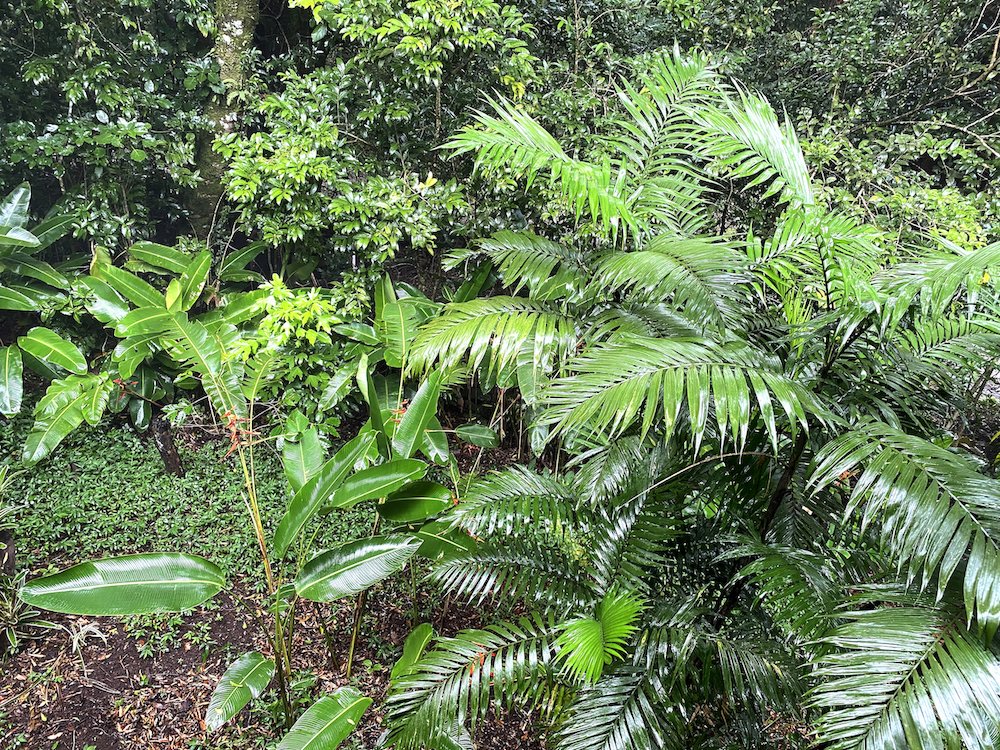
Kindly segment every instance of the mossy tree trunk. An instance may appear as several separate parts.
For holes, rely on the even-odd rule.
[[[260,11],[259,0],[216,0],[216,16],[217,34],[211,57],[217,62],[224,93],[213,98],[204,113],[211,127],[199,143],[198,165],[201,181],[191,195],[189,209],[192,226],[197,236],[211,244],[222,213],[224,162],[220,156],[212,150],[212,142],[216,137],[231,131],[236,127],[238,116],[237,107],[230,102],[231,95],[241,90],[245,82],[245,60],[254,43],[254,32],[258,24]]]

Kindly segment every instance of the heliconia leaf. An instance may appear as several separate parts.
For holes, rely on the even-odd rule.
[[[204,250],[196,255],[183,271],[179,281],[181,289],[181,309],[186,310],[190,309],[198,299],[206,283],[211,266],[212,254],[210,250]]]
[[[346,397],[350,391],[356,370],[356,365],[352,363],[338,368],[331,376],[319,400],[318,406],[320,410],[326,411],[332,409]]]
[[[385,502],[377,506],[378,514],[387,520],[397,523],[410,523],[427,519],[444,511],[452,505],[452,494],[448,488],[431,481],[419,481],[405,486],[388,496]]]
[[[323,696],[299,718],[278,745],[276,750],[335,750],[354,731],[358,722],[372,701],[352,687],[343,687],[328,696]]]
[[[375,317],[376,321],[382,319],[384,310],[387,305],[397,300],[397,295],[390,277],[385,273],[376,283],[374,292],[375,306]]]
[[[426,473],[427,465],[422,461],[415,459],[399,459],[363,470],[346,479],[330,500],[328,507],[337,508],[349,508],[363,501],[384,497],[408,483],[419,479]]]
[[[243,654],[228,667],[212,695],[205,716],[205,723],[209,731],[214,731],[229,721],[252,699],[262,694],[269,684],[275,672],[275,662],[254,651]]]
[[[436,416],[432,416],[428,423],[421,440],[420,451],[425,457],[434,463],[440,465],[447,464],[450,454],[447,436]]]
[[[22,460],[29,465],[36,463],[50,454],[66,436],[80,425],[88,415],[93,415],[93,405],[87,403],[94,398],[93,388],[108,389],[111,384],[107,377],[90,374],[85,376],[70,375],[60,380],[54,380],[35,408],[35,421],[25,441],[22,453]]]
[[[486,426],[479,424],[470,423],[457,427],[455,430],[456,435],[465,442],[484,448],[496,448],[499,444],[499,437],[497,432]]]
[[[394,434],[392,443],[395,454],[403,458],[410,458],[420,445],[426,428],[436,413],[442,378],[442,372],[436,371],[429,376],[420,387],[401,418]]]
[[[22,311],[29,312],[37,311],[40,305],[26,295],[16,290],[9,287],[0,286],[0,310]]]
[[[380,340],[373,326],[358,322],[351,322],[353,323],[340,324],[333,327],[334,331],[346,337],[359,342],[373,346],[379,345]]]
[[[401,677],[410,673],[415,664],[419,660],[430,641],[434,636],[433,626],[429,623],[423,623],[414,628],[407,637],[404,643],[402,654],[392,668],[389,679],[394,682]]]
[[[58,366],[74,374],[83,375],[88,371],[87,362],[77,347],[49,329],[41,327],[36,327],[29,330],[27,334],[18,338],[18,344],[22,350],[44,362]]]
[[[23,363],[20,350],[15,344],[7,347],[0,348],[0,414],[10,417],[20,411],[23,395]]]
[[[115,328],[116,335],[123,338],[131,336],[142,336],[161,333],[171,328],[173,323],[173,314],[165,307],[146,306],[134,309],[119,320]]]
[[[260,275],[246,270],[246,266],[266,249],[265,243],[258,241],[249,244],[243,248],[228,253],[223,259],[219,267],[219,278],[224,281],[239,281],[261,279]]]
[[[97,256],[91,266],[91,272],[93,276],[105,282],[126,299],[137,307],[149,306],[156,307],[165,307],[165,297],[152,286],[137,276],[129,272],[111,265],[104,256]]]
[[[407,362],[413,338],[416,334],[418,325],[415,310],[406,300],[387,302],[382,312],[382,316],[376,319],[376,327],[381,341],[385,346],[385,361],[390,367],[403,368]]]
[[[5,264],[9,264],[10,270],[19,275],[37,280],[61,290],[69,290],[70,282],[64,275],[47,263],[24,253],[12,253],[5,258]]]
[[[29,182],[23,182],[6,195],[0,203],[0,227],[22,227],[28,222],[28,212],[31,192]]]
[[[53,575],[28,581],[19,593],[23,601],[50,611],[94,616],[142,614],[186,611],[216,595],[225,585],[225,576],[217,566],[201,557],[180,553],[147,553],[96,560],[79,564]]]
[[[85,276],[81,280],[93,299],[86,303],[87,310],[102,323],[109,324],[117,323],[128,314],[130,308],[123,298],[107,283],[92,276]]]
[[[318,431],[313,427],[299,434],[295,439],[286,438],[282,450],[282,461],[285,474],[293,493],[297,492],[314,476],[318,473],[323,464],[324,454]]]
[[[32,228],[32,234],[39,240],[39,246],[33,250],[34,253],[49,246],[62,237],[72,229],[77,220],[71,215],[55,215],[47,218],[37,225]]]
[[[9,227],[0,225],[0,246],[10,246],[30,248],[38,248],[41,244],[39,239],[33,234],[24,228],[18,227]]]
[[[309,521],[320,509],[359,460],[366,455],[374,439],[371,433],[359,435],[345,445],[310,479],[295,493],[275,532],[274,545],[277,556],[282,557],[286,554],[291,543]]]
[[[359,593],[401,570],[421,545],[418,539],[411,536],[384,536],[353,541],[316,556],[304,565],[295,582],[295,589],[299,596],[313,601],[328,602]]]
[[[362,354],[359,359],[357,373],[357,381],[359,389],[369,408],[369,416],[372,428],[375,432],[380,454],[387,459],[391,453],[390,436],[385,423],[382,409],[374,382],[369,369],[369,362],[367,354]]]
[[[141,262],[137,270],[147,270],[143,266],[152,268],[155,272],[160,273],[165,271],[174,274],[182,274],[192,259],[191,255],[175,248],[157,243],[146,241],[141,241],[133,244],[127,252],[131,259]]]
[[[450,520],[443,519],[430,522],[421,527],[415,534],[421,543],[417,553],[422,557],[432,560],[442,560],[455,555],[460,555],[473,551],[476,547],[475,539],[462,529],[454,528]]]

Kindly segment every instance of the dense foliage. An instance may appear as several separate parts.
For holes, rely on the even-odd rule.
[[[408,570],[415,612],[419,570],[446,610],[458,601],[484,623],[472,630],[414,627],[391,674],[381,743],[404,750],[473,748],[489,711],[525,707],[559,750],[695,748],[993,748],[1000,733],[1000,486],[989,444],[973,424],[995,390],[1000,344],[1000,200],[993,188],[1000,166],[1000,7],[980,2],[609,0],[503,5],[492,0],[111,0],[2,0],[0,68],[10,85],[0,122],[0,447],[0,650],[41,634],[40,610],[90,616],[175,614],[227,591],[245,601],[265,647],[236,656],[207,702],[205,725],[213,733],[274,686],[280,750],[337,748],[373,702],[350,684],[306,704],[294,697],[296,630],[305,611],[349,602],[351,629],[342,672],[350,680],[369,589]],[[136,493],[152,498],[137,517],[117,517]],[[149,455],[175,475],[162,483]]]

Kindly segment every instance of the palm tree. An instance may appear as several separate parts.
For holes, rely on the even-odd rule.
[[[658,58],[645,75],[620,85],[617,125],[584,155],[570,155],[530,116],[501,101],[452,141],[457,151],[474,151],[482,171],[511,170],[526,181],[546,180],[590,237],[570,246],[530,232],[502,232],[453,257],[453,261],[490,263],[507,294],[450,303],[418,333],[411,360],[415,368],[463,365],[485,386],[516,386],[531,409],[538,445],[551,442],[572,459],[559,475],[512,469],[474,484],[453,520],[481,540],[475,549],[443,561],[432,574],[448,591],[471,599],[514,598],[528,614],[521,620],[441,639],[396,682],[390,702],[390,741],[405,748],[461,746],[490,701],[526,703],[550,714],[557,748],[772,747],[765,728],[774,711],[809,722],[814,740],[831,749],[993,748],[1000,733],[1000,660],[994,638],[1000,622],[1000,485],[952,431],[1000,352],[1000,299],[991,277],[1000,265],[1000,243],[970,251],[940,240],[915,249],[909,263],[885,268],[882,238],[874,228],[826,208],[812,186],[794,133],[759,96],[726,85],[703,58],[675,54]],[[727,193],[753,195],[770,218],[740,234],[719,225]]]

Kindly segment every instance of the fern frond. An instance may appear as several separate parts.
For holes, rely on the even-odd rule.
[[[817,457],[817,467],[809,483],[817,490],[845,482],[860,467],[864,467],[853,483],[848,513],[860,507],[862,528],[873,526],[892,549],[898,561],[923,588],[936,576],[939,597],[960,564],[965,563],[963,587],[968,616],[992,635],[1000,625],[1000,482],[979,474],[972,463],[932,443],[879,422],[868,421],[826,445]]]
[[[832,750],[898,750],[902,748],[962,748],[985,750],[995,748],[1000,725],[1000,662],[978,639],[937,611],[912,607],[888,607],[844,615],[850,621],[833,632],[823,643],[835,650],[822,660],[814,676],[821,682],[811,697],[811,706],[824,711],[815,725],[819,741]]]

